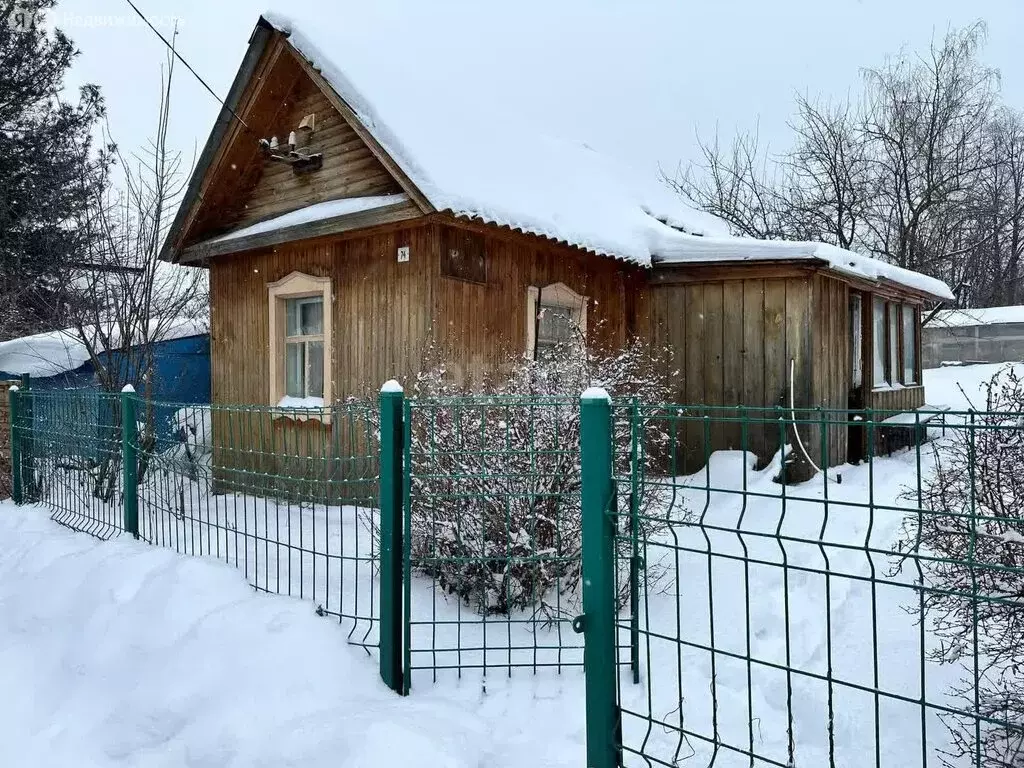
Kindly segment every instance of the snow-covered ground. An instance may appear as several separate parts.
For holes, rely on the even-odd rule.
[[[953,366],[924,370],[924,383],[928,404],[945,406],[955,410],[965,411],[970,409],[985,410],[985,385],[998,372],[1009,367],[1015,368],[1019,374],[1024,374],[1024,363],[1018,364],[995,363],[989,364],[962,366]]]
[[[349,643],[350,625],[318,617],[311,609],[306,581],[342,598],[324,607],[347,614],[347,583],[332,584],[325,568],[315,573],[268,548],[265,503],[249,524],[244,500],[240,527],[236,500],[226,496],[186,525],[213,557],[195,558],[122,538],[104,543],[55,525],[45,509],[0,505],[0,687],[7,703],[0,721],[0,765],[103,766],[238,765],[402,765],[459,766],[583,765],[583,678],[579,668],[468,671],[414,672],[412,697],[402,699],[387,691],[377,678],[376,657]],[[847,505],[866,501],[871,485],[875,505],[907,505],[899,496],[916,480],[916,455],[910,451],[858,467],[844,467],[791,490],[784,512],[773,466],[756,473],[748,455],[716,453],[708,470],[687,479],[677,502],[702,516],[702,527],[675,527],[674,536],[648,548],[648,561],[679,573],[646,597],[640,686],[623,673],[621,688],[624,715],[625,742],[669,764],[695,754],[691,764],[707,765],[713,750],[699,737],[716,735],[726,745],[786,764],[790,708],[797,765],[827,765],[829,701],[834,711],[835,765],[874,764],[897,766],[921,763],[922,737],[932,761],[949,737],[933,709],[922,718],[916,699],[943,706],[963,669],[920,660],[933,641],[915,621],[914,568],[897,573],[893,550],[904,515]],[[427,623],[413,627],[414,647],[452,647],[451,631],[464,648],[480,647],[480,621],[468,610],[430,594],[429,584],[413,584],[413,617],[464,622],[432,630]],[[957,408],[982,405],[981,386],[1001,365],[926,370],[928,402]],[[308,515],[312,531],[320,523],[328,550],[342,556],[361,527],[355,507],[333,508]],[[487,645],[557,645],[556,632],[519,624],[510,635],[499,622]],[[300,574],[292,598],[255,593],[245,581],[275,592],[283,565]],[[750,765],[742,753],[724,748],[715,759],[715,766]],[[223,532],[247,529],[240,553],[220,544]],[[725,491],[743,487],[764,497],[705,491],[705,484]],[[452,663],[452,657],[424,655],[413,664]],[[305,535],[305,515],[285,529]],[[870,574],[890,583],[872,588]],[[830,577],[815,573],[827,560]],[[647,763],[627,754],[628,765]],[[509,658],[498,650],[491,663]]]
[[[375,660],[348,644],[338,624],[318,618],[304,600],[254,593],[234,568],[207,558],[194,558],[122,538],[104,543],[53,524],[44,510],[0,503],[0,675],[0,766],[113,766],[245,766],[436,766],[444,768],[529,765],[542,748],[546,765],[579,765],[583,723],[579,682],[524,677],[513,685],[488,679],[486,695],[479,679],[418,688],[414,697],[398,698],[379,682]]]

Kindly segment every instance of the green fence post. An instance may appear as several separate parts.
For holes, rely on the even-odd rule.
[[[36,484],[34,455],[35,451],[35,438],[34,399],[31,387],[31,378],[29,374],[22,374],[19,398],[19,416],[22,423],[20,454],[21,458],[20,467],[23,501],[27,503],[35,503],[38,499]]]
[[[640,582],[641,560],[639,546],[640,531],[639,524],[640,485],[639,476],[642,470],[640,444],[641,439],[639,402],[637,398],[633,398],[630,413],[630,430],[631,452],[630,460],[631,476],[631,484],[629,501],[631,546],[630,563],[630,603],[631,607],[630,626],[630,660],[634,684],[639,684],[640,676],[639,640],[640,636],[639,614],[640,610]]]
[[[19,505],[23,503],[22,473],[21,433],[20,418],[20,388],[14,384],[9,390],[10,455],[12,478],[12,500]]]
[[[611,401],[604,389],[591,388],[582,393],[580,409],[580,433],[582,488],[582,547],[584,664],[586,699],[587,768],[613,768],[620,764],[621,721],[616,699],[615,548],[615,528],[610,506],[613,502]]]
[[[129,383],[121,391],[121,411],[123,491],[124,497],[123,511],[125,532],[132,534],[135,538],[139,537],[137,470],[138,466],[137,452],[138,442],[137,416],[136,411],[137,399],[134,388]]]
[[[384,384],[380,393],[380,453],[379,476],[380,543],[380,612],[379,670],[382,680],[395,692],[402,694],[408,690],[403,683],[403,659],[402,642],[403,634],[402,576],[403,530],[402,499],[403,479],[404,391],[397,381],[391,380]]]

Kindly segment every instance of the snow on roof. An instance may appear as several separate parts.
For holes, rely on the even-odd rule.
[[[404,194],[387,195],[338,199],[315,204],[242,228],[207,241],[211,243],[227,241],[252,235],[269,233],[290,227],[376,209],[408,201],[408,196]]]
[[[794,258],[823,259],[840,272],[870,279],[886,279],[951,300],[949,288],[940,281],[827,245],[732,238],[723,220],[689,206],[653,172],[641,173],[597,152],[585,144],[554,138],[552,126],[524,123],[525,104],[514,106],[521,93],[502,93],[503,103],[489,97],[494,82],[507,82],[506,73],[493,73],[475,62],[463,65],[461,78],[437,77],[428,89],[410,83],[408,66],[381,60],[379,48],[347,31],[343,14],[322,14],[294,20],[270,11],[262,18],[289,37],[291,44],[312,63],[436,209],[560,241],[603,255],[624,259],[646,267],[658,262]],[[613,93],[596,114],[605,119],[619,118],[611,107]],[[443,97],[447,82],[452,98]],[[704,258],[694,256],[702,248]]]
[[[294,21],[272,12],[263,16],[276,29],[289,34],[292,45],[311,61],[436,209],[557,240],[647,266],[652,259],[649,242],[660,217],[691,233],[728,235],[727,225],[718,218],[689,207],[652,172],[644,175],[603,156],[584,144],[562,140],[542,133],[515,115],[496,114],[473,98],[466,98],[466,83],[453,83],[461,97],[443,100],[435,87],[427,91],[410,87],[400,73],[381,65],[379,54],[372,57],[358,55],[345,37],[343,14],[325,14],[315,19]]]
[[[663,241],[656,246],[655,262],[668,264],[773,260],[818,260],[826,262],[830,271],[873,281],[889,281],[946,300],[954,298],[951,290],[943,281],[838,247],[816,242],[759,240],[751,238],[731,237],[694,237],[670,230]]]
[[[73,329],[66,329],[22,337],[0,342],[0,370],[8,374],[27,374],[33,377],[46,378],[75,370],[85,364],[90,358],[87,349]],[[208,323],[204,320],[178,318],[160,329],[160,341],[170,340],[202,335],[208,333]],[[120,333],[115,327],[107,330],[116,348],[120,348]],[[161,321],[154,321],[150,328],[156,333],[155,323]]]
[[[1020,323],[1024,324],[1024,305],[986,308],[951,309],[938,312],[929,326],[962,327],[969,327],[985,325]]]

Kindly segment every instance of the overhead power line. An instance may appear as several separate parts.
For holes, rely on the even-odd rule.
[[[222,99],[167,39],[148,19],[132,0],[124,0],[147,26],[152,30],[168,49],[221,105],[251,134],[252,131],[242,118]]]

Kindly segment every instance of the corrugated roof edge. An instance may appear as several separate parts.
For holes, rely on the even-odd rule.
[[[654,267],[705,264],[747,263],[788,260],[824,262],[829,271],[874,283],[895,285],[940,301],[951,301],[955,297],[946,283],[941,280],[870,257],[832,245],[809,241],[776,241],[737,237],[731,238],[714,238],[693,236],[679,233],[669,241],[657,245]]]

